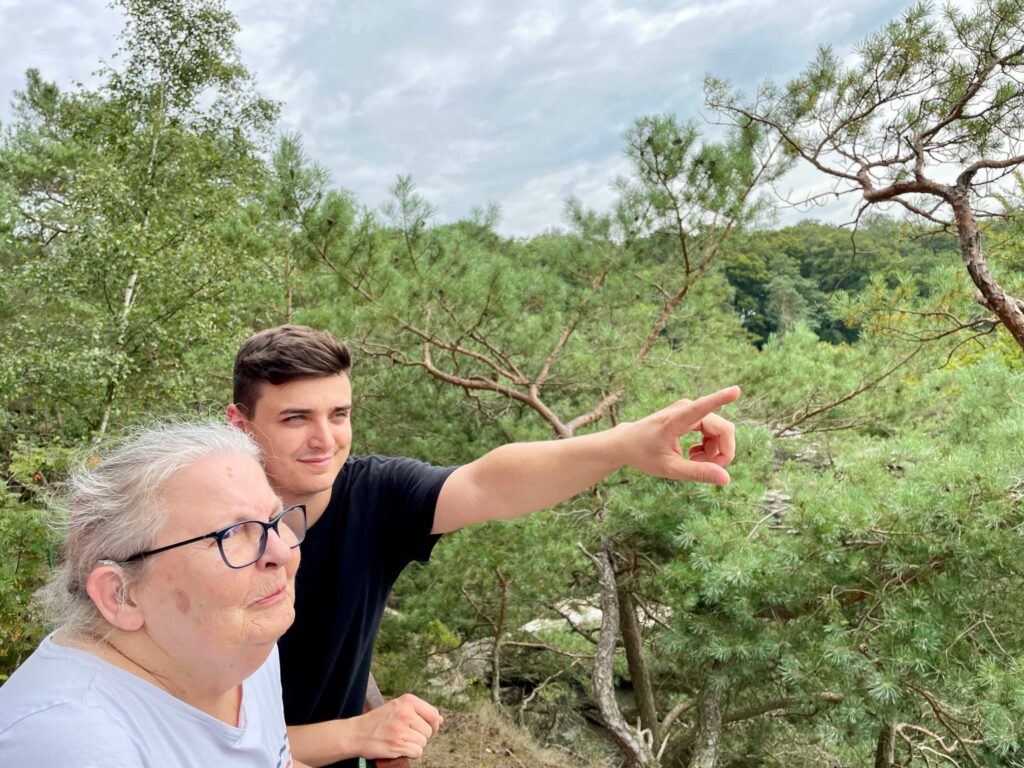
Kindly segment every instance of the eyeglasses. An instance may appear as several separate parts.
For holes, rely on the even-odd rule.
[[[125,563],[210,538],[215,539],[223,561],[229,568],[238,569],[246,567],[258,561],[265,553],[269,531],[273,530],[292,549],[297,548],[304,539],[306,531],[306,505],[299,504],[288,507],[268,522],[256,520],[243,521],[204,535],[136,554],[121,561]]]

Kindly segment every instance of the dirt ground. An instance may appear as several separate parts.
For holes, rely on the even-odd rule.
[[[472,712],[458,712],[442,710],[445,721],[440,733],[431,740],[422,759],[412,762],[413,768],[580,768],[585,765],[567,753],[538,747],[526,732],[503,720],[490,708],[481,708]]]

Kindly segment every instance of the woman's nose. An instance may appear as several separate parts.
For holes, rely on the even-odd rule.
[[[282,538],[276,529],[269,529],[267,532],[267,540],[265,550],[263,555],[258,562],[265,567],[274,567],[286,565],[289,561],[292,555],[292,549]]]

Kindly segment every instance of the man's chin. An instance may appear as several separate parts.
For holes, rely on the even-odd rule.
[[[323,493],[331,490],[333,486],[332,482],[325,480],[317,483],[309,482],[305,483],[295,489],[294,494],[303,497],[308,497]]]

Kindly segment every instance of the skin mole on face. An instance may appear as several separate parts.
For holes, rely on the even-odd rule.
[[[190,611],[191,605],[190,599],[186,593],[179,589],[174,590],[174,597],[176,606],[180,613],[186,614]]]

